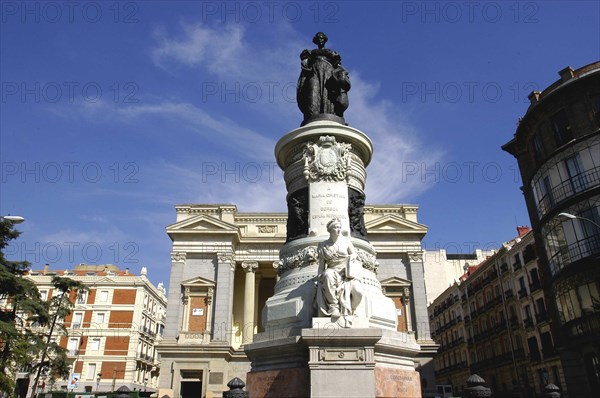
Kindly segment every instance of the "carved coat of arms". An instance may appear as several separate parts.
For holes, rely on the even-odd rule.
[[[342,181],[346,179],[351,160],[350,153],[351,145],[346,143],[337,143],[335,137],[329,136],[321,136],[318,144],[310,142],[305,145],[303,154],[305,162],[304,167],[304,175],[307,180],[312,181]]]

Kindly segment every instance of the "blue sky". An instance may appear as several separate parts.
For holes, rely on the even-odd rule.
[[[299,55],[303,48],[313,48],[312,37],[319,30],[330,36],[327,46],[340,52],[352,83],[346,122],[370,135],[375,147],[374,159],[368,169],[367,202],[374,204],[409,203],[420,205],[419,221],[429,226],[424,248],[468,253],[476,247],[493,248],[516,235],[516,225],[529,225],[516,162],[499,148],[512,138],[518,118],[527,110],[529,91],[544,88],[559,78],[557,72],[567,66],[577,68],[600,59],[600,8],[595,1],[414,2],[308,1],[271,2],[103,1],[74,3],[1,1],[0,54],[0,142],[1,168],[0,214],[24,215],[23,236],[7,250],[9,258],[28,260],[38,269],[46,263],[59,270],[80,263],[114,263],[137,272],[146,265],[151,281],[168,283],[171,244],[164,228],[175,221],[175,203],[234,203],[240,211],[285,211],[285,188],[272,151],[279,137],[299,126],[302,116],[295,103],[295,85],[299,72]]]

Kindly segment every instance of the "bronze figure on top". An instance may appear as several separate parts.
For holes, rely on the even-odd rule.
[[[333,50],[324,47],[328,39],[324,32],[319,32],[314,36],[313,41],[319,48],[311,50],[304,49],[300,55],[301,63],[301,71],[297,87],[297,103],[304,116],[303,125],[316,120],[330,120],[346,124],[343,115],[349,104],[347,91],[351,88],[348,72],[342,67],[340,54]]]

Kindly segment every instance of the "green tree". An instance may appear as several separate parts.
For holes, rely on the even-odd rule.
[[[24,278],[31,265],[26,261],[16,262],[7,260],[4,255],[4,250],[10,241],[16,239],[20,234],[8,220],[1,220],[0,225],[0,301],[4,303],[0,311],[0,391],[11,397],[15,387],[15,375],[17,370],[30,365],[34,357],[39,353],[43,343],[43,337],[33,332],[32,325],[46,326],[50,319],[49,307],[47,303],[43,302],[36,286],[31,280]]]
[[[35,374],[33,390],[35,393],[41,374],[46,373],[52,378],[68,376],[68,366],[66,348],[60,347],[58,338],[53,340],[51,336],[68,335],[63,325],[63,321],[72,311],[76,294],[88,290],[85,285],[69,278],[55,276],[52,280],[54,291],[59,293],[54,295],[49,302],[43,301],[35,283],[26,276],[31,266],[27,261],[17,262],[7,260],[4,256],[4,249],[10,241],[16,239],[21,233],[14,229],[11,221],[4,220],[0,222],[0,302],[4,303],[0,309],[0,389],[5,396],[13,397],[15,388],[15,375],[18,370],[25,369]]]
[[[52,280],[53,290],[61,293],[53,296],[50,302],[51,323],[48,332],[43,334],[44,340],[44,344],[41,351],[41,357],[37,364],[36,376],[34,380],[32,391],[32,398],[36,394],[42,372],[47,372],[51,378],[64,378],[68,377],[67,350],[59,345],[58,339],[52,340],[52,336],[57,335],[68,335],[67,331],[63,323],[64,319],[71,313],[74,305],[75,296],[89,290],[85,285],[78,281],[73,280],[69,278],[54,276]]]

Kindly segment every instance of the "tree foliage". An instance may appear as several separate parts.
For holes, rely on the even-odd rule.
[[[68,377],[68,366],[65,348],[60,347],[58,339],[51,341],[51,335],[61,334],[66,335],[66,331],[62,325],[64,318],[70,314],[74,303],[69,299],[75,291],[88,290],[84,285],[71,279],[55,276],[52,280],[54,291],[59,293],[54,295],[50,301],[43,301],[36,285],[27,275],[31,264],[23,260],[19,262],[6,260],[4,250],[11,240],[17,239],[21,232],[14,229],[11,221],[4,220],[0,222],[0,390],[6,398],[14,394],[16,372],[22,370],[37,373],[36,381],[41,373],[49,372],[50,377]]]

